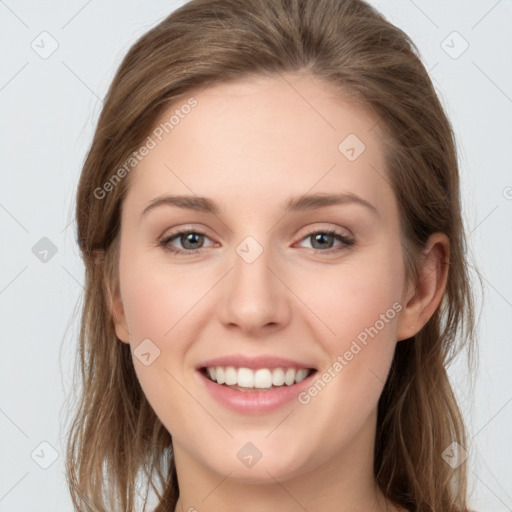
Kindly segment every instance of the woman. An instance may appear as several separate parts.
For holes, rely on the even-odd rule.
[[[473,344],[473,301],[468,279],[456,152],[451,127],[411,40],[360,0],[193,0],[175,11],[130,48],[111,85],[80,180],[77,198],[78,241],[87,270],[80,345],[83,394],[69,437],[67,471],[76,510],[136,510],[136,489],[141,476],[159,496],[155,511],[365,510],[466,511],[466,429],[445,370],[458,351]]]

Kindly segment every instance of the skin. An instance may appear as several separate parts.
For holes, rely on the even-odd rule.
[[[342,96],[308,74],[289,74],[274,78],[249,78],[192,92],[199,104],[132,171],[130,187],[123,203],[119,269],[120,287],[115,291],[112,309],[118,338],[134,349],[148,337],[161,353],[148,367],[134,356],[134,366],[146,397],[172,437],[181,496],[175,510],[220,511],[365,511],[398,510],[379,491],[372,472],[378,401],[390,368],[396,344],[418,332],[439,305],[445,286],[449,244],[446,236],[437,232],[428,242],[418,283],[406,282],[401,250],[397,202],[386,178],[381,132],[375,114],[348,96]],[[403,307],[311,401],[304,405],[295,400],[274,412],[251,417],[225,409],[205,391],[194,367],[202,360],[235,353],[252,355],[271,354],[308,362],[322,373],[350,348],[352,340],[396,303]],[[357,204],[334,205],[311,211],[282,214],[282,204],[292,196],[321,193],[352,192],[373,204],[378,214]],[[218,215],[162,205],[141,216],[149,201],[166,194],[204,196],[216,201],[221,209]],[[176,256],[157,244],[180,229],[196,229],[207,234],[187,245],[187,237],[176,238],[168,244],[183,250],[197,246],[198,254]],[[355,161],[349,161],[337,148],[351,132],[364,142],[366,149]],[[264,248],[262,254],[249,265],[235,250],[250,235]],[[334,237],[319,245],[310,234],[333,228],[356,239],[355,245],[345,247]],[[240,462],[236,453],[249,441],[261,451],[263,457],[250,469]],[[327,248],[342,247],[338,253],[325,254]],[[175,105],[161,119],[169,119]]]

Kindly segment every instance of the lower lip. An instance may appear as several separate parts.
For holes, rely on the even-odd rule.
[[[294,384],[290,386],[286,385],[266,391],[246,391],[248,392],[234,390],[226,386],[217,384],[209,379],[200,371],[197,372],[209,393],[222,405],[236,412],[243,414],[260,414],[274,411],[297,398],[299,394],[310,386],[312,379],[317,372],[313,372],[305,379],[299,383]]]

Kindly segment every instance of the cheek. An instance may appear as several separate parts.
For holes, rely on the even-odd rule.
[[[400,302],[403,277],[399,259],[386,256],[385,249],[378,256],[340,266],[336,271],[315,280],[315,285],[306,295],[306,286],[299,293],[306,297],[309,308],[321,322],[315,321],[318,326],[316,337],[322,344],[327,357],[319,376],[320,382],[304,398],[304,403],[327,390],[323,399],[332,402],[332,411],[338,411],[341,417],[349,410],[360,411],[363,417],[376,405],[387,377],[396,345],[396,331],[399,316],[403,306]],[[343,408],[338,407],[343,402]]]
[[[381,339],[393,337],[393,331],[398,319],[398,314],[402,307],[399,301],[401,296],[403,279],[400,262],[393,258],[387,258],[384,250],[374,258],[355,259],[315,274],[314,278],[306,276],[296,280],[294,290],[307,306],[306,313],[319,326],[318,337],[328,343],[330,353],[343,349],[349,341],[376,324]]]
[[[140,262],[139,264],[135,263],[126,269],[125,275],[121,277],[123,284],[123,300],[125,312],[130,330],[131,340],[135,343],[139,340],[146,338],[154,339],[157,344],[161,345],[173,338],[182,321],[187,322],[197,306],[204,292],[197,284],[201,282],[200,277],[194,274],[194,283],[191,283],[190,277],[191,271],[182,274],[178,269],[171,270],[161,266],[149,265],[145,262]]]
[[[298,397],[304,408],[304,415],[315,419],[315,427],[311,428],[312,443],[321,446],[324,438],[329,438],[336,444],[341,446],[349,442],[367,422],[368,418],[375,411],[390,369],[396,345],[396,326],[401,304],[393,299],[392,288],[381,285],[376,288],[373,279],[360,279],[357,284],[358,293],[354,295],[341,293],[336,299],[332,297],[324,303],[324,313],[330,310],[330,326],[336,335],[323,330],[324,334],[318,338],[326,355],[326,359],[311,386]],[[319,301],[316,306],[321,310],[321,305]]]
[[[169,431],[179,430],[183,420],[172,411],[192,409],[197,406],[183,386],[183,372],[190,337],[193,333],[195,322],[194,314],[202,293],[198,288],[187,285],[188,279],[179,276],[179,272],[171,272],[159,267],[142,262],[136,263],[134,258],[134,264],[125,269],[125,274],[121,276],[123,287],[123,296],[125,313],[130,330],[130,342],[134,365],[137,377],[146,397],[156,414]],[[145,364],[139,355],[145,352],[150,354],[150,364]]]

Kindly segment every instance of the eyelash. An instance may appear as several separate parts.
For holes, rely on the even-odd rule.
[[[325,230],[313,231],[305,236],[300,240],[304,240],[318,234],[333,236],[343,244],[337,247],[331,248],[326,250],[312,249],[315,254],[330,254],[339,252],[355,244],[355,240],[335,230]],[[178,238],[183,235],[196,234],[208,238],[206,234],[197,230],[183,230],[175,233],[160,240],[159,245],[165,250],[178,255],[194,255],[200,252],[203,248],[187,250],[178,249],[170,245],[170,242]]]

